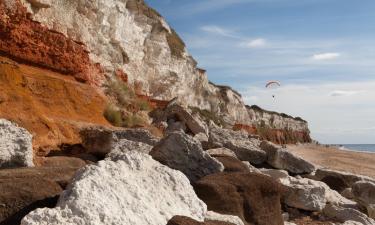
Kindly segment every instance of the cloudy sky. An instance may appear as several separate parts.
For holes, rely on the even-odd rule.
[[[202,0],[145,0],[160,12],[185,41],[189,51],[199,63],[199,67],[207,69],[209,78],[212,82],[232,86],[242,94],[247,104],[255,104],[267,109],[283,112],[296,116],[300,116],[309,121],[312,136],[323,143],[375,143],[375,0]],[[282,84],[281,88],[269,90],[264,88],[264,84],[269,80],[279,80]],[[273,100],[272,95],[277,96]]]

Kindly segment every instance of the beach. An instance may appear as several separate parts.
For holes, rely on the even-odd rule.
[[[338,170],[368,176],[375,178],[375,153],[358,152],[354,151],[341,150],[337,147],[326,147],[325,145],[307,144],[303,144],[299,145],[288,145],[288,150],[308,161],[309,161],[319,166],[331,169]]]

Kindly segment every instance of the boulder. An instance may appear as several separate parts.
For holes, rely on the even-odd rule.
[[[61,195],[56,208],[51,209],[45,208],[36,210],[27,215],[22,221],[22,225],[53,225],[64,224],[71,225],[76,224],[80,225],[97,224],[131,224],[154,225],[165,225],[173,216],[178,215],[187,216],[199,221],[203,221],[206,213],[206,206],[196,195],[188,180],[181,172],[173,170],[155,161],[148,155],[133,151],[124,154],[115,161],[108,159],[101,161],[96,165],[91,165],[87,166],[78,173],[73,181],[66,191]]]
[[[287,179],[289,176],[288,172],[284,170],[268,169],[263,168],[259,170],[261,171],[260,172],[273,178],[277,180],[283,179]]]
[[[70,182],[75,173],[80,168],[76,167],[72,167],[76,164],[69,164],[70,167],[31,167],[27,168],[5,169],[0,170],[0,224],[20,224],[21,219],[31,211],[37,208],[44,207],[55,207],[58,197],[54,197],[61,193],[63,188]]]
[[[51,180],[40,177],[25,177],[23,178],[16,178],[0,179],[0,223],[5,224],[19,224],[22,217],[26,215],[30,211],[39,207],[54,207],[57,201],[56,197],[62,192],[62,188],[60,187],[58,183]]]
[[[88,153],[104,156],[116,148],[122,145],[120,140],[129,140],[135,142],[140,142],[149,145],[154,145],[160,140],[155,137],[147,130],[139,128],[135,129],[111,129],[99,126],[92,126],[83,128],[80,133],[83,147],[85,148]]]
[[[212,156],[219,155],[226,155],[228,156],[237,158],[236,154],[231,150],[227,148],[223,147],[219,148],[211,149],[206,150],[206,152]]]
[[[243,165],[244,163],[248,169],[249,172],[257,173],[261,173],[259,169],[258,169],[252,165],[247,161],[242,161]]]
[[[370,182],[366,181],[360,181],[355,183],[354,183],[352,187],[352,193],[354,197],[355,201],[356,201],[362,206],[366,208],[368,214],[371,218],[375,218],[375,183]]]
[[[25,129],[18,126],[16,124],[4,119],[0,119],[0,168],[21,167],[30,167],[34,166],[33,159],[32,139],[32,135]]]
[[[114,132],[116,137],[121,140],[122,139],[124,139],[136,142],[140,142],[153,146],[157,144],[160,140],[160,139],[152,134],[151,133],[149,130],[142,128],[134,128],[136,129],[117,130]]]
[[[266,161],[267,157],[265,152],[259,148],[260,141],[257,139],[248,138],[250,137],[247,133],[240,131],[235,131],[221,128],[212,123],[211,122],[209,129],[209,143],[212,148],[216,148],[225,147],[231,150],[236,154],[237,158],[243,161],[248,161],[253,164],[261,164]]]
[[[355,209],[342,207],[343,206],[339,206],[332,204],[327,204],[323,211],[323,213],[327,218],[338,220],[338,221],[343,223],[347,221],[351,221],[358,222],[363,225],[375,225],[375,221],[363,213]]]
[[[236,158],[230,156],[222,155],[216,155],[213,157],[219,161],[219,162],[223,164],[224,168],[224,172],[249,172],[249,169],[247,165],[246,165],[241,161]]]
[[[205,176],[213,173],[220,172],[224,170],[224,166],[218,161],[212,157],[207,153],[202,150],[201,144],[192,137],[184,133],[180,132],[175,132],[170,134],[164,138],[151,150],[150,154],[154,159],[171,168],[178,170],[182,172],[193,182]]]
[[[365,181],[374,182],[375,184],[375,180],[369,177],[354,174],[345,172],[339,171],[323,168],[319,168],[311,178],[317,180],[321,181],[327,184],[330,188],[339,192],[343,191],[347,188],[351,188],[353,184],[359,181]]]
[[[348,188],[344,189],[341,193],[341,195],[348,199],[354,199],[354,196],[352,192],[352,188]]]
[[[342,224],[340,225],[363,225],[363,224],[359,222],[353,221],[349,220],[351,221],[346,221]]]
[[[281,148],[278,146],[272,143],[267,141],[263,141],[260,145],[261,149],[265,151],[267,154],[267,163],[273,167],[277,169],[282,169],[294,174],[306,174],[311,173],[315,170],[315,166],[307,161],[298,156],[295,155],[285,149]]]
[[[231,223],[223,221],[211,221],[199,222],[191,218],[184,216],[175,216],[170,220],[168,221],[167,225],[236,225]]]
[[[265,175],[253,173],[243,173],[239,172],[233,173],[228,173],[224,172],[206,176],[194,184],[194,188],[199,198],[206,202],[208,210],[223,214],[238,216],[245,224],[272,225],[282,225],[283,221],[280,202],[281,188],[279,184],[271,178]]]
[[[86,165],[86,162],[83,160],[79,158],[74,157],[58,156],[54,156],[52,157],[45,157],[40,159],[40,166],[45,167],[54,167],[73,168],[78,168],[82,167]]]
[[[187,132],[194,134],[203,133],[207,134],[208,131],[206,123],[197,115],[192,115],[187,109],[177,104],[168,104],[166,108],[162,110],[158,109],[154,111],[150,114],[153,119],[153,124],[158,124],[164,121],[168,122],[168,127],[172,126],[176,128],[175,122],[181,122],[182,126],[177,126],[180,128],[186,128]],[[167,128],[167,130],[174,128]]]
[[[120,139],[122,140],[117,140],[119,141],[115,143],[112,149],[106,156],[107,157],[113,159],[111,160],[115,160],[120,156],[121,158],[121,155],[126,153],[127,152],[131,151],[135,151],[147,154],[152,150],[153,146],[147,144],[142,142],[137,142],[125,139]]]
[[[316,181],[304,178],[302,179],[298,179],[290,177],[286,179],[281,179],[281,183],[286,187],[286,192],[283,198],[283,202],[287,205],[291,207],[308,211],[320,211],[325,208],[326,202],[326,189],[321,182]]]
[[[229,215],[225,215],[217,213],[212,211],[208,211],[206,214],[205,219],[205,221],[220,221],[230,223],[234,225],[244,225],[244,224],[241,219],[237,216]]]

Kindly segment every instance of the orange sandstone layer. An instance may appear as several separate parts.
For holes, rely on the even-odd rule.
[[[10,1],[0,1],[0,54],[22,62],[40,67],[47,68],[60,73],[72,75],[76,79],[80,81],[96,85],[100,85],[105,78],[98,65],[94,64],[90,61],[88,52],[83,45],[74,41],[55,31],[51,30],[32,20],[30,14],[28,14],[25,7],[21,4],[19,0],[12,0]]]
[[[259,128],[253,125],[235,124],[233,128],[233,130],[243,130],[249,133],[250,134],[258,135],[262,138],[269,141],[273,142],[277,144],[295,144],[299,142],[302,143],[309,143],[312,141],[308,130],[304,131],[296,131],[285,129],[276,129],[267,127],[261,128]]]
[[[37,154],[42,155],[47,154],[49,150],[58,149],[61,144],[75,144],[80,143],[79,127],[83,125],[90,124],[109,125],[103,116],[103,112],[107,104],[106,98],[99,93],[95,88],[87,84],[78,82],[70,76],[65,76],[49,70],[17,63],[5,57],[0,57],[0,118],[4,118],[15,122],[26,129],[33,134],[33,145]]]

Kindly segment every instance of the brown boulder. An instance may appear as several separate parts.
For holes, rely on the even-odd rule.
[[[31,211],[37,208],[50,207],[54,207],[63,188],[70,182],[76,172],[83,164],[74,159],[70,160],[66,158],[67,162],[63,163],[62,158],[54,157],[53,160],[47,160],[47,164],[51,167],[20,168],[18,169],[6,169],[0,170],[0,224],[3,225],[20,224],[21,219]],[[58,167],[63,165],[66,167]]]
[[[252,173],[218,173],[206,176],[194,184],[194,187],[197,194],[207,205],[209,210],[228,215],[235,215],[242,219],[245,225],[253,224],[258,225],[283,225],[283,220],[281,212],[280,198],[282,190],[279,184],[271,178],[265,175]]]
[[[199,222],[195,220],[188,217],[182,216],[175,216],[170,220],[168,221],[167,225],[234,225],[231,223],[219,221],[211,221]]]
[[[225,155],[213,155],[213,157],[223,164],[224,168],[224,172],[249,172],[249,168],[241,161],[233,157]]]
[[[17,224],[27,213],[36,208],[43,207],[54,207],[57,200],[56,196],[58,196],[62,191],[62,189],[58,183],[54,181],[37,177],[29,177],[27,178],[16,178],[0,179],[0,191],[1,189],[0,198],[0,222],[3,224]]]

